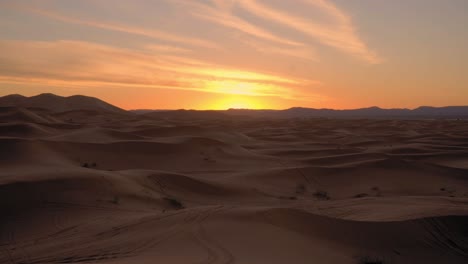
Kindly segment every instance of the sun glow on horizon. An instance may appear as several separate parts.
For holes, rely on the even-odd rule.
[[[199,110],[239,108],[260,109],[287,109],[293,107],[332,108],[346,109],[367,107],[371,105],[387,108],[416,108],[422,105],[442,106],[451,105],[466,105],[468,98],[468,76],[462,71],[468,67],[467,50],[468,36],[460,25],[468,24],[468,1],[415,1],[410,6],[396,1],[344,1],[322,0],[283,1],[273,0],[217,0],[137,1],[113,0],[113,6],[100,1],[22,0],[18,1],[0,1],[0,16],[2,23],[9,26],[0,26],[0,96],[11,94],[34,95],[42,93],[52,93],[65,96],[80,94],[99,98],[124,109],[195,109]]]
[[[222,98],[214,102],[209,108],[215,110],[238,109],[260,109],[264,108],[264,105],[254,98],[248,96],[236,95],[227,95]]]
[[[282,88],[270,84],[229,79],[231,80],[213,80],[206,83],[205,89],[214,92],[221,94],[218,100],[214,101],[215,102],[208,107],[211,109],[219,110],[232,109],[260,109],[266,107],[260,102],[262,97],[269,96],[276,96],[280,93]]]
[[[259,96],[276,96],[280,94],[283,88],[270,84],[253,82],[232,80],[213,80],[206,83],[204,88],[208,91],[212,92],[225,94],[230,95],[236,95]]]

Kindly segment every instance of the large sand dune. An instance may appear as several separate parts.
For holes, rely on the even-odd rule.
[[[137,115],[117,111],[79,110],[64,112],[31,108],[0,107],[0,263],[275,263],[377,264],[382,263],[468,263],[468,122],[460,120],[396,120],[282,119],[234,116],[208,112],[162,112]]]

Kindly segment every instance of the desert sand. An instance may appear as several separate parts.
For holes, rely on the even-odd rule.
[[[270,264],[301,263],[357,264],[404,263],[468,263],[468,122],[461,120],[390,120],[295,118],[282,119],[187,113],[179,116],[168,113],[150,113],[138,114],[122,111],[88,110],[54,111],[48,109],[15,107],[0,107],[0,263],[108,263],[119,264],[140,263],[266,263]]]

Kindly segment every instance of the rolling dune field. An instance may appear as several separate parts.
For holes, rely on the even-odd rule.
[[[34,108],[2,107],[0,111],[0,229],[0,263],[110,263],[114,264],[147,263],[296,263],[363,264],[468,263],[468,122],[461,120],[387,120],[379,119],[271,118],[190,114],[176,117],[166,113],[150,114],[79,110],[58,113]]]

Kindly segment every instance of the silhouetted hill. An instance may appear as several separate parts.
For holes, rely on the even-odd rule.
[[[36,96],[28,97],[16,94],[0,97],[0,107],[13,107],[36,108],[41,108],[49,110],[53,112],[63,112],[77,110],[88,110],[103,111],[117,113],[122,113],[126,111],[101,100],[93,97],[78,95],[64,97],[48,93],[44,93]]]
[[[228,113],[233,114],[269,116],[288,117],[325,117],[348,118],[468,118],[468,106],[450,106],[448,107],[421,107],[414,109],[397,108],[393,109],[383,109],[378,107],[374,107],[346,110],[323,109],[303,108],[296,107],[284,110],[261,110],[257,112],[254,110],[242,110],[232,109],[227,111]]]
[[[225,114],[231,116],[269,117],[286,118],[305,118],[309,117],[338,118],[404,118],[461,118],[465,119],[468,118],[468,106],[429,107],[425,106],[414,109],[399,108],[391,109],[383,109],[375,106],[374,107],[346,110],[324,109],[305,108],[301,107],[295,107],[283,110],[263,110],[241,109],[233,109],[214,111],[172,110],[174,111],[146,110],[142,111],[136,110],[132,110],[132,112],[149,116],[167,117],[196,116],[202,117],[208,114],[212,117],[216,116],[220,118],[220,114]]]
[[[376,106],[365,108],[345,110],[304,108],[302,107],[295,107],[283,110],[254,110],[248,109],[208,110],[151,110],[147,109],[126,111],[97,98],[79,95],[64,97],[48,93],[44,93],[36,96],[28,97],[16,94],[0,97],[0,107],[42,108],[56,113],[82,110],[93,111],[101,111],[113,113],[125,113],[130,112],[152,118],[201,119],[212,119],[225,118],[232,116],[266,117],[289,118],[304,118],[308,117],[341,118],[459,118],[468,119],[468,106],[454,106],[440,107],[422,106],[415,109],[398,108],[392,109],[383,109]]]

